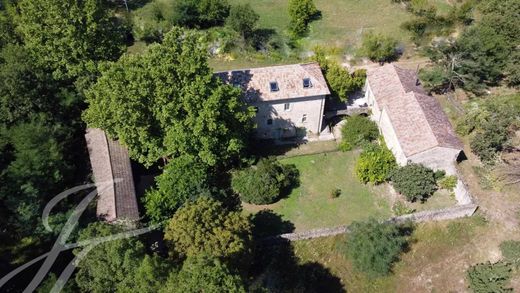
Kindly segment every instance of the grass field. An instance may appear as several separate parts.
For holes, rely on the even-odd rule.
[[[294,252],[301,264],[317,262],[330,270],[332,274],[340,279],[346,292],[449,292],[457,282],[463,282],[465,277],[465,271],[459,271],[447,277],[439,278],[428,274],[433,268],[436,275],[443,274],[453,260],[447,257],[458,254],[464,245],[468,245],[473,237],[488,226],[479,215],[474,217],[451,221],[421,224],[417,226],[411,238],[411,245],[408,251],[402,255],[401,260],[395,265],[393,274],[388,276],[374,279],[369,279],[362,273],[355,270],[350,262],[336,247],[343,241],[345,236],[340,236],[293,242]],[[463,287],[467,286],[463,283],[459,286]]]
[[[252,213],[267,208],[282,216],[283,220],[290,221],[294,226],[296,231],[305,231],[310,229],[332,227],[349,224],[353,221],[366,219],[370,217],[381,219],[391,216],[391,210],[382,193],[386,190],[382,187],[375,187],[359,183],[353,172],[354,163],[358,155],[356,152],[335,152],[330,153],[283,158],[281,162],[287,164],[295,164],[300,172],[300,186],[294,189],[289,196],[272,205],[262,206],[245,205],[245,210]],[[330,192],[336,188],[341,189],[342,193],[338,198],[330,198]]]

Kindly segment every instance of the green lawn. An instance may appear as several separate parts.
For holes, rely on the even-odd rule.
[[[337,249],[345,239],[345,235],[292,242],[293,250],[301,265],[308,263],[317,263],[329,270],[332,275],[340,279],[346,292],[426,292],[425,287],[431,286],[433,290],[428,290],[427,292],[447,292],[456,284],[465,279],[464,265],[473,263],[472,257],[473,253],[466,251],[473,248],[469,243],[477,235],[489,227],[479,215],[473,217],[450,221],[427,223],[418,225],[411,238],[411,245],[408,251],[401,256],[401,260],[396,263],[393,274],[382,278],[369,279],[362,273],[355,270],[348,258]],[[445,268],[454,266],[453,259],[461,255],[463,250],[467,257],[463,257],[462,263],[457,263],[458,268],[454,274]],[[435,268],[436,275],[434,284],[428,283],[429,274],[421,277],[423,272],[429,272],[431,268]]]
[[[267,208],[282,216],[283,219],[294,224],[296,231],[305,231],[310,229],[332,227],[349,224],[353,221],[366,219],[372,217],[383,219],[391,216],[391,210],[384,196],[385,189],[381,187],[375,187],[359,183],[353,172],[353,169],[358,152],[333,152],[329,153],[300,156],[282,159],[281,162],[287,164],[295,164],[300,172],[300,186],[294,189],[289,196],[272,205],[264,206],[257,206],[244,204],[245,210],[252,213]],[[335,188],[339,188],[342,192],[338,198],[330,198],[330,192]]]

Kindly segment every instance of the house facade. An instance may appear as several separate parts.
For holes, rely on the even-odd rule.
[[[245,101],[255,108],[256,114],[255,121],[257,126],[256,133],[258,139],[281,139],[290,137],[310,135],[314,134],[318,135],[322,131],[325,101],[325,97],[330,94],[329,89],[317,62],[307,64],[298,64],[239,70],[235,70],[227,72],[219,72],[215,74],[226,83],[239,88],[243,91]]]
[[[455,134],[453,129],[439,102],[433,97],[427,94],[420,84],[419,80],[415,71],[398,67],[392,64],[388,64],[381,67],[367,70],[367,77],[365,98],[372,110],[372,118],[378,125],[387,145],[395,156],[398,164],[404,165],[409,161],[422,164],[435,170],[444,170],[449,174],[456,174],[455,163],[463,148],[462,144]]]

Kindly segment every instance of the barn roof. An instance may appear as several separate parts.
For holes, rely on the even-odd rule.
[[[455,134],[447,117],[436,98],[427,94],[420,84],[415,71],[398,67],[392,64],[387,64],[383,66],[368,70],[367,77],[370,87],[381,110],[385,109],[389,117],[400,144],[406,156],[410,156],[438,146],[461,150],[463,146]]]
[[[98,189],[99,197],[97,203],[97,215],[108,221],[120,220],[124,219],[133,221],[138,220],[139,216],[136,194],[130,160],[127,149],[118,142],[108,138],[103,130],[95,128],[88,128],[85,136],[95,182]],[[102,182],[112,182],[106,187],[99,187]]]
[[[318,63],[309,63],[307,64],[299,64],[276,66],[228,71],[215,73],[215,75],[222,79],[225,83],[239,87],[244,91],[247,102],[264,101],[270,101],[299,98],[328,95],[330,92],[320,67]],[[278,87],[278,91],[271,91],[270,83],[276,82]],[[304,87],[304,79],[310,80],[310,87]]]

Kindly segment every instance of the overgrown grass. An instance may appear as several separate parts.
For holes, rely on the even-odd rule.
[[[293,242],[294,251],[301,263],[318,262],[330,270],[332,274],[341,279],[347,292],[419,292],[422,288],[414,288],[410,281],[416,278],[425,267],[442,263],[449,267],[449,261],[444,258],[454,251],[460,250],[463,245],[467,243],[487,225],[481,216],[450,221],[426,223],[418,225],[412,235],[412,239],[409,251],[403,254],[400,261],[395,265],[393,274],[385,277],[369,279],[362,273],[355,270],[348,258],[337,251],[336,247],[344,241],[344,235],[310,240]],[[457,280],[465,277],[465,272],[461,271],[459,276],[454,276]],[[440,292],[447,292],[437,287]],[[449,288],[450,284],[444,284]]]
[[[383,196],[384,188],[361,184],[355,176],[353,168],[358,152],[334,152],[330,153],[283,158],[281,162],[287,164],[295,164],[300,172],[300,186],[294,189],[289,196],[272,205],[262,206],[245,205],[246,211],[255,212],[264,208],[270,208],[284,219],[293,223],[296,231],[305,231],[310,229],[332,227],[349,224],[353,221],[371,218],[383,219],[391,216],[391,210],[388,203]],[[331,198],[331,192],[336,189],[341,189],[341,195],[336,198]]]

